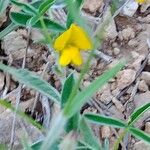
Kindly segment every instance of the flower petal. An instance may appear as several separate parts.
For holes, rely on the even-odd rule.
[[[72,24],[71,27],[72,30],[71,33],[72,31],[69,43],[71,43],[77,47],[82,50],[87,50],[92,49],[92,42],[84,30],[80,27],[74,24]]]
[[[63,33],[55,40],[54,44],[54,48],[59,51],[62,51],[66,46],[71,36],[71,31],[72,29],[71,28],[69,29]]]
[[[71,46],[66,47],[68,48],[63,49],[62,53],[61,54],[59,62],[61,66],[65,66],[71,63],[75,65],[79,65],[78,66],[82,64],[82,58],[80,52],[78,48]]]
[[[71,63],[75,65],[80,66],[81,65],[83,61],[80,53],[79,50],[78,51],[74,51],[74,55],[72,55],[72,59]]]

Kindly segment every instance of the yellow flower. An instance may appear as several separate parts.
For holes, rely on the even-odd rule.
[[[78,65],[78,66],[82,64],[82,58],[80,52],[82,50],[88,50],[92,49],[92,43],[90,39],[84,30],[80,27],[74,24],[72,24],[68,30],[67,30],[63,33],[56,39],[54,43],[54,47],[60,54],[59,64],[63,66],[70,64]]]
[[[135,0],[140,4],[141,4],[147,1],[145,0]]]

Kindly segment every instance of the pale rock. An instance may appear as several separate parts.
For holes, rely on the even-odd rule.
[[[150,122],[146,122],[145,125],[145,132],[149,134],[150,134]]]
[[[87,10],[91,13],[95,13],[98,9],[104,5],[104,4],[103,0],[91,0],[93,1],[89,0],[85,0],[83,5],[83,9]]]
[[[140,142],[136,142],[134,145],[133,150],[150,150],[150,145],[146,143],[143,141],[138,141]]]
[[[138,17],[138,20],[143,23],[150,23],[150,15],[145,16],[147,17]]]
[[[120,49],[116,47],[113,49],[113,51],[114,55],[118,55],[120,53]]]
[[[8,145],[10,142],[11,133],[13,118],[14,114],[9,110],[8,109],[6,110],[2,113],[0,115],[0,143],[2,143]],[[24,121],[23,124],[25,124],[26,130],[29,136],[33,143],[34,142],[36,141],[39,140],[40,136],[42,136],[41,132],[36,128],[31,125],[27,124]],[[19,122],[17,118],[15,128],[16,130],[14,140],[14,149],[22,149],[22,143],[21,145],[20,141],[22,137],[20,134],[20,130],[24,136],[25,132],[21,127]],[[22,119],[21,121],[23,121]]]
[[[139,83],[138,87],[139,91],[144,92],[148,91],[148,87],[145,81],[143,80],[142,79]]]
[[[0,91],[3,89],[5,82],[4,83],[5,78],[4,74],[0,72]]]
[[[34,104],[34,100],[36,99],[33,99],[35,98],[24,101],[20,103],[19,107],[22,112],[25,112],[28,107],[29,111],[30,109],[31,111]]]
[[[128,68],[133,69],[137,71],[141,68],[142,61],[145,59],[145,56],[141,55],[139,57],[135,59],[133,63],[131,65],[130,64]]]
[[[132,58],[136,59],[135,58],[137,59],[140,55],[138,52],[134,51],[131,52]]]
[[[31,32],[31,39],[36,42],[41,40],[45,38],[44,37],[42,33],[41,34],[40,30],[36,29],[32,29]]]
[[[96,98],[101,101],[105,104],[107,104],[111,101],[112,95],[110,89],[110,85],[108,84],[106,84],[101,90],[96,93]]]
[[[111,100],[113,96],[112,95],[110,91],[110,89],[105,91],[104,91],[101,96],[100,98],[100,102],[101,101],[105,104],[107,105]]]
[[[4,49],[6,54],[9,55],[13,55],[11,56],[15,59],[18,59],[23,58],[25,54],[25,50],[27,46],[27,42],[24,38],[23,40],[22,34],[21,36],[17,31],[12,31],[12,32],[5,36],[2,42],[2,49]]]
[[[124,7],[122,13],[127,16],[132,17],[134,15],[138,8],[138,3],[133,0],[130,0]]]
[[[86,81],[83,82],[83,86],[86,87],[88,87],[91,83],[91,82],[86,80]]]
[[[115,40],[118,34],[115,22],[113,19],[109,24],[106,30],[106,39],[108,39]],[[104,15],[104,22],[108,20],[108,19],[112,17],[111,11],[110,8],[108,8]]]
[[[115,90],[117,87],[117,86],[116,82],[112,82],[114,83],[111,83],[111,88],[110,86],[111,91]]]
[[[111,130],[110,127],[106,126],[102,126],[101,129],[101,135],[103,139],[108,138],[110,138],[111,134]]]
[[[123,89],[132,83],[135,79],[136,71],[135,71],[131,69],[126,69],[122,71],[120,71],[117,75],[117,85],[119,86],[117,86],[121,91]]]
[[[128,43],[129,46],[133,48],[137,47],[139,43],[138,42],[137,40],[133,39],[131,39]]]
[[[112,90],[112,92],[111,92],[114,97],[116,97],[120,92],[119,88],[115,88],[117,89]]]
[[[145,27],[144,31],[141,32],[137,35],[136,39],[138,42],[139,43],[137,47],[136,46],[136,51],[142,53],[142,54],[146,54],[148,50],[148,48],[147,39],[148,39],[150,35],[149,34],[150,28],[150,24],[145,24],[142,26],[146,26]]]
[[[148,86],[150,86],[150,72],[144,71],[143,71],[141,75],[141,79],[145,81]]]
[[[116,98],[114,97],[113,96],[112,101],[116,107],[120,112],[124,112],[125,109],[121,102]]]
[[[147,92],[139,94],[136,94],[134,98],[135,107],[138,108],[150,102],[150,91],[147,91]]]
[[[121,41],[123,40],[127,40],[127,41],[134,38],[135,36],[135,32],[133,28],[129,27],[126,28],[121,31],[120,31],[118,36]]]
[[[124,120],[124,116],[122,112],[121,112],[116,109],[116,105],[115,107],[114,105],[110,107],[109,110],[111,113],[111,117],[114,117],[119,119]]]

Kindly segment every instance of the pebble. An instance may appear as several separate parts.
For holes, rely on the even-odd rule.
[[[135,33],[133,28],[129,27],[126,28],[119,32],[118,36],[121,41],[126,40],[127,41],[134,38],[135,37]]]
[[[133,150],[150,150],[150,145],[142,141],[138,141],[140,142],[136,142],[134,145]]]
[[[111,134],[111,130],[110,127],[106,126],[102,126],[101,129],[101,135],[103,139],[108,138],[110,138]]]
[[[150,86],[150,72],[144,71],[143,71],[141,75],[141,79],[145,81],[148,86]]]
[[[118,55],[120,53],[120,49],[116,47],[113,49],[113,51],[114,55]]]
[[[145,131],[146,133],[150,134],[150,122],[146,122],[145,127]]]
[[[120,101],[114,97],[113,96],[112,101],[115,105],[117,109],[121,112],[124,112],[125,108],[124,107]]]
[[[139,83],[138,87],[139,91],[144,92],[148,91],[148,86],[144,80],[141,80]]]
[[[136,71],[135,71],[131,69],[126,69],[124,70],[119,72],[119,74],[117,76],[117,87],[121,90],[128,86],[129,84],[130,86],[130,82],[131,84],[135,79]]]

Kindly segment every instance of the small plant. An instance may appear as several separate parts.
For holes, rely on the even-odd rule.
[[[80,15],[80,9],[83,2],[82,0],[67,0],[61,1],[67,7],[67,22],[64,26],[46,16],[46,12],[53,6],[57,5],[57,0],[52,0],[36,1],[28,4],[19,2],[16,0],[10,0],[11,5],[17,5],[21,10],[18,12],[11,12],[10,15],[11,22],[9,26],[4,29],[0,34],[0,38],[3,38],[5,35],[21,26],[21,27],[32,28],[39,28],[44,34],[46,43],[55,51],[58,52],[60,68],[71,64],[77,66],[81,66],[81,71],[78,79],[75,78],[75,74],[74,72],[68,75],[64,80],[62,88],[60,92],[48,83],[33,73],[25,69],[17,69],[0,63],[0,68],[1,70],[10,74],[14,77],[21,83],[33,89],[38,91],[42,94],[47,96],[50,100],[60,105],[61,111],[53,123],[50,129],[46,129],[18,110],[14,108],[4,100],[0,100],[0,105],[10,109],[40,129],[46,131],[47,134],[44,139],[30,145],[25,139],[23,143],[25,149],[34,150],[55,150],[59,149],[64,150],[84,149],[93,150],[105,150],[109,149],[107,138],[104,143],[100,143],[99,139],[94,134],[89,124],[105,125],[117,128],[123,128],[123,132],[114,144],[114,150],[118,149],[119,144],[126,134],[129,133],[137,138],[149,143],[150,143],[150,135],[149,135],[133,126],[134,124],[142,114],[150,108],[150,103],[149,103],[134,111],[127,122],[117,119],[97,114],[87,113],[80,114],[80,111],[82,107],[97,91],[123,68],[126,62],[125,60],[121,60],[118,64],[98,77],[87,87],[79,91],[79,88],[84,76],[89,70],[90,62],[93,57],[94,51],[97,47],[99,47],[105,36],[104,32],[111,18],[108,18],[102,25],[96,33],[92,34],[88,26],[84,20]],[[79,52],[82,50],[89,50],[89,55],[85,63],[83,60]],[[8,4],[8,3],[5,4],[5,8]],[[5,1],[0,1],[1,3]]]

